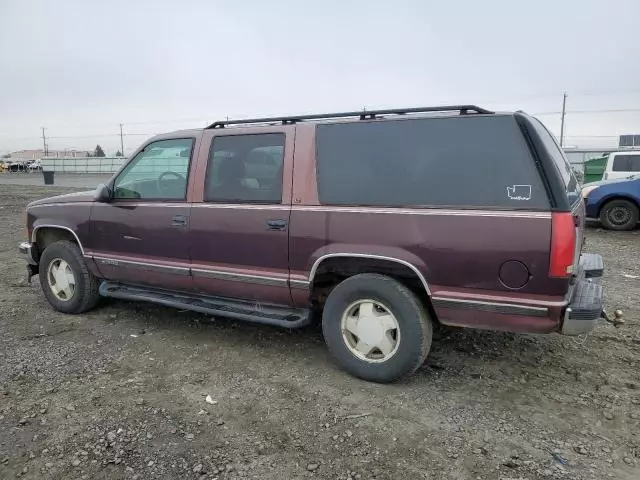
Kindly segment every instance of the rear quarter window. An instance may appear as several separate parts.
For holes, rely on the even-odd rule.
[[[317,168],[319,201],[327,205],[396,206],[444,206],[476,208],[547,209],[549,205],[545,190],[532,157],[514,118],[508,115],[439,117],[415,119],[327,124],[317,126]]]
[[[539,120],[532,118],[532,124],[541,140],[545,149],[552,159],[555,165],[557,174],[561,177],[565,190],[569,204],[572,205],[576,204],[581,198],[580,190],[580,186],[567,158],[553,136]]]

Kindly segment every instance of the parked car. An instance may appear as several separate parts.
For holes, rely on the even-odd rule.
[[[603,180],[609,180],[629,178],[634,175],[640,175],[640,151],[623,151],[619,152],[614,152],[609,154],[607,160]]]
[[[604,227],[614,230],[631,230],[637,226],[640,214],[640,173],[628,179],[602,181],[585,184],[581,190],[586,203],[586,216],[600,221]]]
[[[603,290],[598,280],[603,268],[601,256],[582,254],[585,211],[579,186],[560,148],[542,124],[524,113],[496,113],[474,106],[449,106],[217,122],[204,129],[162,134],[147,141],[116,174],[96,191],[59,196],[32,202],[27,209],[28,240],[19,249],[27,259],[29,275],[38,275],[45,296],[55,310],[76,314],[94,308],[101,296],[144,301],[226,317],[291,328],[306,325],[320,314],[327,347],[344,370],[369,381],[390,382],[419,368],[431,348],[433,323],[517,332],[578,334],[593,329],[602,313]]]
[[[9,163],[8,170],[10,172],[23,172],[27,170],[27,162],[22,160],[16,160],[18,161],[13,161]]]
[[[41,161],[42,160],[39,159],[28,162],[26,166],[29,171],[38,171],[42,170],[42,166]]]

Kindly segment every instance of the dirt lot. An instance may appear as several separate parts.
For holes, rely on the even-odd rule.
[[[606,264],[607,307],[624,309],[628,325],[617,330],[605,324],[586,337],[534,336],[450,329],[441,332],[425,365],[412,378],[395,385],[373,385],[343,374],[331,361],[318,328],[289,332],[143,304],[110,301],[87,315],[67,316],[53,312],[42,297],[37,280],[31,286],[22,282],[24,266],[15,249],[24,236],[23,209],[29,200],[71,190],[0,185],[0,390],[0,478],[118,478],[391,479],[640,479],[640,231],[616,233],[590,228],[586,250],[603,253]],[[204,401],[209,394],[216,404]]]

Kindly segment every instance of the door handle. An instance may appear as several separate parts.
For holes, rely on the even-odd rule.
[[[285,230],[287,226],[288,222],[286,220],[280,219],[267,220],[268,230],[281,231]]]
[[[187,216],[183,215],[177,215],[172,218],[172,226],[181,227],[183,227],[187,225]]]

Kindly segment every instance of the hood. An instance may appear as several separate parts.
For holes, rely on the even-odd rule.
[[[27,208],[35,207],[40,205],[49,204],[56,203],[54,204],[67,203],[87,202],[91,202],[94,200],[95,190],[89,191],[84,191],[50,197],[34,201],[28,204]]]

